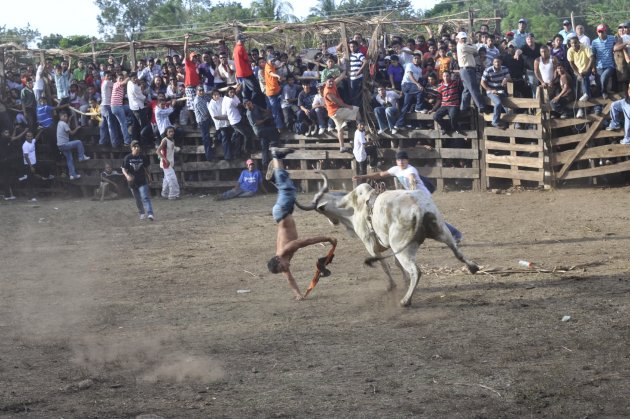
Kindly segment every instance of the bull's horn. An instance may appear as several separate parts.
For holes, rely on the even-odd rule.
[[[315,173],[319,174],[323,177],[324,181],[323,185],[315,196],[312,202],[308,205],[303,205],[298,202],[297,198],[295,203],[298,208],[305,211],[310,211],[316,208],[319,201],[326,192],[328,192],[328,179],[324,172],[319,171],[315,171]]]

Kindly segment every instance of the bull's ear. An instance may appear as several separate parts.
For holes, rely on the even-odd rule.
[[[337,204],[337,207],[343,209],[349,209],[349,208],[353,209],[356,205],[356,192],[352,191],[339,200]]]

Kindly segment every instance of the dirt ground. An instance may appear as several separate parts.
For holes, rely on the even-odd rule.
[[[154,199],[157,221],[138,221],[131,199],[101,203],[84,200],[41,199],[38,203],[1,202],[0,357],[0,417],[57,418],[128,418],[152,414],[167,418],[317,417],[326,418],[521,418],[525,417],[614,418],[630,417],[630,211],[630,187],[603,190],[583,189],[502,194],[464,192],[436,193],[435,199],[448,220],[464,232],[463,252],[487,271],[476,275],[467,273],[444,245],[430,241],[421,246],[417,259],[425,272],[409,309],[398,306],[408,284],[386,293],[382,270],[362,265],[367,254],[361,244],[318,214],[295,211],[300,236],[327,234],[339,238],[332,276],[322,279],[309,300],[295,302],[283,276],[267,273],[266,262],[274,253],[276,228],[270,214],[275,195],[215,203],[209,196],[189,196],[177,202]],[[327,248],[316,246],[299,251],[292,267],[302,289],[307,287],[317,258],[326,254]],[[558,272],[519,272],[518,259],[532,261],[537,267]]]

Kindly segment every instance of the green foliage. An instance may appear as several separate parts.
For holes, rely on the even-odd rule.
[[[278,0],[255,0],[251,2],[252,15],[253,17],[261,20],[274,20],[290,22],[296,22],[300,20],[293,14],[293,8],[288,1]]]
[[[26,27],[22,28],[8,28],[4,25],[0,27],[0,43],[15,43],[24,46],[30,44],[36,40],[40,35],[39,31],[30,27],[30,23]]]
[[[99,28],[99,32],[103,33],[105,37],[117,40],[129,40],[134,39],[134,34],[145,29],[154,10],[158,9],[164,2],[164,0],[95,0],[95,3],[102,13],[97,17]]]
[[[60,42],[63,38],[63,36],[59,34],[50,34],[50,35],[42,37],[40,42],[37,43],[38,48],[43,49],[56,49],[60,48]]]

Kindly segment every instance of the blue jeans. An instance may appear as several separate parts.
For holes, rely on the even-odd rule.
[[[274,173],[275,183],[278,190],[278,195],[277,200],[272,210],[272,214],[275,221],[278,223],[289,215],[293,213],[296,196],[296,189],[291,180],[287,171],[283,169],[275,168]]]
[[[129,145],[131,141],[131,139],[128,131],[127,116],[126,117],[124,106],[112,106],[111,109],[112,114],[115,116],[120,126],[123,136],[124,144]]]
[[[242,198],[254,196],[257,192],[249,191],[244,191],[238,187],[234,189],[231,189],[221,194],[221,199],[227,200],[228,199],[238,198]]]
[[[526,73],[526,75],[528,83],[531,89],[533,99],[534,98],[536,98],[536,93],[539,82],[535,75],[535,72],[532,70],[528,70],[527,68]]]
[[[232,151],[231,140],[230,142],[231,137],[229,134],[229,128],[227,127],[217,129],[216,134],[217,141],[221,143],[222,146],[224,159],[228,161],[232,160],[233,156]]]
[[[209,118],[205,120],[198,122],[198,127],[201,135],[202,143],[204,147],[205,156],[207,161],[211,161],[213,157],[212,142],[209,132],[210,127],[213,119]]]
[[[153,215],[153,210],[151,201],[150,196],[150,192],[149,185],[145,183],[145,185],[134,187],[130,189],[135,200],[136,204],[139,214],[145,214],[145,212],[149,215]]]
[[[450,224],[446,222],[445,223],[445,224],[448,229],[453,237],[456,241],[461,240],[461,239],[463,236],[462,234],[457,228]]]
[[[80,162],[86,157],[85,155],[83,143],[79,140],[71,140],[67,143],[62,145],[58,145],[59,150],[63,153],[66,159],[69,173],[69,176],[75,176],[77,175],[74,164],[72,150],[76,149],[79,157]]]
[[[381,130],[394,129],[398,116],[398,112],[395,106],[386,107],[380,106],[373,109],[376,116],[380,131]]]
[[[277,129],[283,129],[285,125],[284,123],[282,110],[281,107],[282,98],[281,97],[281,93],[273,96],[267,96],[275,124]]]
[[[475,104],[479,110],[483,110],[485,106],[483,98],[480,91],[479,84],[476,77],[476,72],[474,68],[464,67],[466,68],[460,69],[460,76],[464,89],[462,93],[462,97],[460,109],[464,111],[469,109],[471,96]]]
[[[626,99],[623,99],[613,102],[610,112],[611,121],[610,123],[610,127],[617,129],[621,127],[623,117],[624,123],[624,138],[622,141],[623,144],[630,144],[630,103]]]
[[[595,77],[596,82],[600,88],[601,94],[608,93],[606,89],[608,82],[608,80],[612,77],[615,72],[615,68],[609,68],[603,69],[597,68],[597,74]]]
[[[263,167],[267,167],[270,160],[270,147],[275,147],[279,146],[278,141],[279,136],[278,132],[275,128],[267,126],[260,128],[257,134],[261,142],[261,147],[262,163]]]
[[[363,101],[363,77],[357,79],[349,81],[350,93],[350,102],[353,106],[357,106],[362,109]]]
[[[243,85],[243,97],[251,100],[255,104],[264,109],[266,108],[266,102],[265,97],[260,88],[258,81],[254,75],[243,78],[240,77],[236,79],[239,83]]]
[[[500,117],[502,110],[504,110],[502,103],[502,98],[507,96],[504,94],[499,94],[487,93],[487,95],[493,103],[494,109],[492,121],[492,125],[494,126],[498,125],[500,121]]]
[[[403,106],[399,116],[395,123],[395,127],[403,128],[406,113],[410,112],[412,107],[415,103],[415,110],[420,110],[423,100],[423,96],[424,92],[419,90],[417,86],[413,83],[402,83],[402,91],[404,98]]]
[[[442,106],[438,108],[433,117],[434,121],[438,122],[442,130],[447,131],[459,131],[460,127],[458,123],[459,111],[459,107],[455,106]],[[449,116],[449,121],[444,120],[444,117],[448,114]]]
[[[576,98],[580,98],[583,94],[586,94],[589,98],[591,97],[590,92],[590,76],[589,75],[582,77],[582,81],[578,81],[576,76]]]
[[[100,137],[99,144],[103,145],[107,143],[107,138],[109,138],[109,141],[113,147],[118,147],[120,144],[120,139],[116,127],[115,117],[112,112],[111,106],[107,105],[101,105],[100,109],[101,111],[102,121],[100,127]]]

